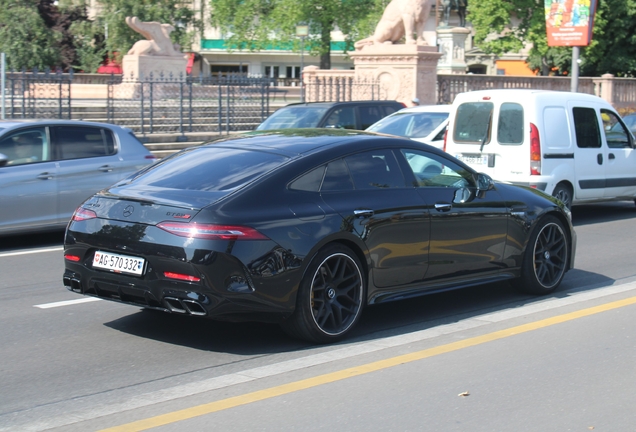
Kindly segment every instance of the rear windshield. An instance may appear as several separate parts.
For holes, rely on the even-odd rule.
[[[524,115],[523,108],[520,104],[514,103],[503,103],[500,108],[499,116],[498,120],[497,137],[499,143],[505,145],[518,145],[523,143],[524,131],[523,125],[524,123]]]
[[[237,189],[255,179],[283,164],[288,158],[281,155],[257,151],[219,147],[203,147],[178,154],[156,165],[136,178],[133,182],[136,186],[143,185],[164,188],[186,190],[213,191],[229,191]]]
[[[395,135],[412,138],[422,138],[427,136],[433,132],[442,123],[448,118],[449,113],[423,112],[399,112],[391,116],[384,118],[367,129],[368,131],[377,132]]]
[[[278,110],[257,127],[257,130],[267,130],[291,128],[312,128],[317,127],[328,108],[318,107],[313,107],[299,106],[297,107],[285,107]]]
[[[453,140],[456,142],[463,142],[479,144],[488,139],[489,127],[492,120],[493,103],[489,102],[471,102],[460,104],[457,110],[455,125],[453,133]]]

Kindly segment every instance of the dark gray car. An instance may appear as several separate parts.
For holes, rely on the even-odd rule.
[[[76,208],[91,195],[154,162],[157,158],[149,152],[130,130],[115,125],[77,121],[51,120],[12,120],[0,122],[0,235],[60,229],[64,228]]]
[[[396,101],[383,100],[367,101],[327,102],[298,103],[288,105],[279,109],[258,126],[256,130],[267,130],[297,128],[330,128],[363,130],[385,117],[404,108],[404,104]]]

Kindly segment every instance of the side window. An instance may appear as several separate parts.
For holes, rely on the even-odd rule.
[[[378,106],[364,105],[366,106],[359,106],[358,109],[360,114],[361,126],[362,131],[367,128],[384,117],[383,108],[384,107]]]
[[[436,155],[416,150],[407,149],[402,152],[414,174],[416,179],[416,187],[450,187],[457,188],[470,186],[472,177],[471,173],[460,166],[451,161]]]
[[[580,148],[601,148],[601,140],[597,115],[595,109],[591,108],[574,107],[573,110],[573,115],[577,145]]]
[[[615,113],[611,111],[602,109],[601,112],[606,140],[609,148],[627,148],[631,147],[630,134]]]
[[[488,138],[494,105],[490,102],[462,103],[457,109],[453,134],[453,140],[456,142],[468,142],[477,144],[481,144],[483,140]]]
[[[503,103],[500,108],[498,123],[498,127],[497,138],[499,143],[505,145],[519,145],[523,143],[524,131],[524,114],[522,106],[516,103]]]
[[[57,150],[57,155],[59,159],[73,159],[113,155],[116,151],[114,143],[114,138],[111,131],[107,129],[93,127],[75,126],[60,126],[52,128],[54,131],[54,140]]]
[[[392,188],[405,187],[405,181],[393,154],[390,150],[376,150],[357,154],[346,157],[345,160],[351,174],[356,189]]]
[[[353,185],[347,166],[343,160],[339,159],[328,164],[321,189],[321,192],[326,191],[338,191],[353,190]]]
[[[35,128],[25,129],[15,132],[0,140],[0,153],[4,154],[8,158],[7,166],[18,165],[47,161],[51,159],[50,148],[45,128]]]
[[[343,107],[336,110],[329,115],[326,122],[325,127],[332,128],[356,129],[355,116],[355,112],[353,107]]]
[[[315,192],[319,191],[323,178],[325,171],[326,166],[321,166],[310,171],[304,174],[295,180],[290,183],[289,188],[295,190]]]
[[[388,105],[382,108],[384,108],[384,116],[387,116],[396,112],[401,109],[391,105]]]

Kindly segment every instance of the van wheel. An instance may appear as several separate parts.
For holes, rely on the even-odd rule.
[[[568,247],[568,238],[562,222],[555,217],[548,215],[541,219],[536,225],[528,242],[522,263],[521,276],[519,289],[523,292],[533,294],[548,294],[555,290],[561,282],[566,272],[569,254]]]
[[[552,196],[558,199],[564,203],[568,209],[571,209],[572,203],[572,198],[573,194],[571,189],[567,184],[559,183],[553,191]]]
[[[365,280],[360,262],[355,253],[345,246],[334,244],[320,250],[313,258],[298,288],[297,303],[294,313],[285,321],[281,325],[282,329],[291,336],[317,343],[329,343],[334,342],[344,337],[359,319],[364,304]]]

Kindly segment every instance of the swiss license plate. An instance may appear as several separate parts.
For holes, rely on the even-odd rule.
[[[101,269],[108,270],[115,272],[131,274],[139,276],[142,275],[144,267],[145,260],[141,258],[99,251],[96,250],[93,261],[93,267]]]
[[[465,163],[471,165],[487,165],[488,163],[488,155],[469,155],[459,154],[455,156],[455,157]]]

